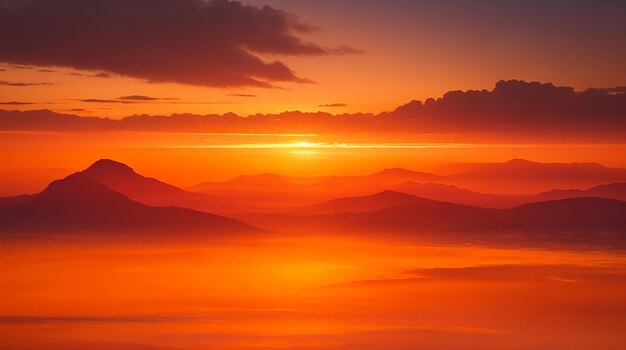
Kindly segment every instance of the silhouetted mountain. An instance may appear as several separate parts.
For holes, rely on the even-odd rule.
[[[34,195],[17,195],[19,196],[4,197],[0,198],[0,209],[19,205],[25,204],[31,201],[36,196]]]
[[[398,235],[413,235],[435,239],[462,241],[466,239],[514,244],[531,240],[536,244],[551,242],[595,244],[599,242],[626,244],[626,202],[610,199],[591,197],[575,198],[526,204],[509,209],[494,209],[474,207],[431,200],[393,192],[385,192],[369,196],[339,199],[308,208],[311,214],[307,215],[302,212],[297,214],[247,214],[240,217],[249,222],[260,227],[286,231],[294,230],[312,233],[322,232],[371,233],[383,234],[392,237]],[[341,211],[341,205],[345,205],[346,210]]]
[[[393,190],[410,194],[421,197],[454,203],[491,208],[509,208],[528,203],[570,198],[583,197],[597,197],[613,199],[626,200],[626,183],[618,183],[596,186],[587,190],[571,189],[566,190],[558,189],[531,195],[518,195],[487,193],[477,192],[457,187],[452,185],[440,184],[424,184],[412,182],[406,182],[392,188]]]
[[[193,191],[202,192],[216,190],[260,190],[270,188],[274,189],[279,188],[285,189],[294,187],[295,185],[291,183],[281,176],[276,174],[264,173],[266,174],[254,175],[242,175],[230,180],[222,182],[203,182],[188,188]]]
[[[525,204],[517,207],[501,211],[499,215],[489,222],[482,225],[487,227],[498,226],[528,228],[534,228],[538,227],[547,228],[555,227],[560,228],[580,227],[589,228],[604,228],[626,233],[626,202],[618,200],[594,197],[580,197]]]
[[[181,197],[196,199],[202,196],[195,193],[187,192],[177,187],[165,183],[155,179],[146,177],[137,173],[131,168],[125,164],[108,159],[100,159],[85,170],[80,173],[83,175],[99,182],[112,189],[125,195],[134,200],[142,202],[146,204],[163,204],[171,199],[177,199]]]
[[[372,195],[337,199],[314,206],[300,208],[293,214],[246,214],[241,217],[254,222],[257,226],[270,228],[278,230],[296,230],[300,231],[338,229],[361,230],[393,233],[399,231],[405,231],[415,229],[440,229],[457,227],[463,225],[482,223],[498,211],[494,209],[480,208],[432,200],[392,191],[386,191]]]
[[[387,190],[373,195],[333,199],[316,205],[299,208],[294,212],[300,214],[313,215],[339,213],[351,212],[355,213],[373,211],[391,207],[415,204],[423,199],[404,193],[396,192]]]
[[[61,180],[54,181],[43,191],[26,204],[0,209],[0,229],[28,231],[66,230],[129,231],[166,231],[182,235],[188,232],[196,232],[215,233],[252,231],[256,229],[236,220],[189,209],[170,207],[150,207],[133,200],[80,173],[76,173]]]
[[[366,191],[370,192],[381,191],[388,188],[393,185],[408,181],[423,182],[441,181],[441,177],[434,174],[400,168],[390,168],[369,175],[347,176],[331,176],[326,178],[326,181],[332,181],[340,184],[346,188],[358,191]]]
[[[460,184],[466,187],[476,188],[481,190],[494,191],[505,193],[525,193],[543,191],[564,187],[576,188],[593,186],[599,183],[626,182],[626,169],[610,168],[594,163],[541,163],[518,159],[501,163],[480,163],[461,165],[456,165],[465,169],[465,171],[444,177],[446,183]]]
[[[204,182],[191,187],[190,190],[206,193],[228,194],[238,191],[242,192],[251,191],[258,193],[265,193],[270,196],[277,193],[306,194],[315,194],[319,197],[336,197],[340,195],[356,195],[384,190],[393,185],[407,181],[436,181],[442,179],[438,176],[433,174],[399,168],[394,168],[367,175],[357,176],[325,176],[308,178],[286,177],[274,174],[265,174],[250,176],[241,176],[225,182]]]
[[[527,196],[487,193],[477,192],[457,187],[458,186],[436,183],[418,183],[410,181],[392,187],[392,190],[398,191],[425,198],[447,202],[481,207],[494,208],[508,208],[532,201]]]
[[[586,190],[572,189],[564,190],[558,189],[537,194],[532,197],[532,201],[540,201],[560,199],[580,197],[598,197],[622,200],[626,200],[626,183],[614,183],[610,184],[599,185]]]
[[[81,173],[128,197],[133,200],[152,206],[173,206],[223,214],[234,211],[238,211],[251,208],[221,196],[204,194],[186,191],[177,187],[152,178],[146,177],[135,172],[131,167],[119,162],[107,159],[102,159],[97,161]]]

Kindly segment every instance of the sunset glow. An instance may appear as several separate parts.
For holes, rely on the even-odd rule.
[[[626,341],[626,2],[615,0],[436,0],[0,0],[0,346],[0,350],[420,350],[624,350]]]

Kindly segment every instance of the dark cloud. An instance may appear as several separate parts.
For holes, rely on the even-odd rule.
[[[77,101],[92,103],[117,103],[126,104],[150,102],[169,103],[179,103],[183,104],[192,103],[196,102],[179,102],[179,98],[163,97],[153,97],[142,95],[128,95],[126,96],[122,96],[115,98],[108,98],[104,99],[100,98],[95,98],[81,99]],[[197,104],[209,103],[213,104],[218,103],[224,103],[222,102],[197,102]]]
[[[326,108],[341,107],[345,107],[348,105],[344,103],[331,103],[329,104],[320,104],[319,107]]]
[[[621,87],[603,88],[592,88],[588,89],[588,92],[594,92],[594,91],[602,93],[603,92],[613,94],[622,94],[626,93],[626,86],[619,86]]]
[[[0,101],[0,105],[31,105],[35,103],[29,102],[13,101],[9,101],[5,102]]]
[[[259,55],[288,55],[293,56],[351,54],[359,52],[351,47],[325,48],[314,43],[303,41],[298,35],[312,31],[313,27],[280,10],[265,6],[261,8],[244,5],[238,1],[216,0],[207,1],[197,0],[90,0],[40,0],[18,1],[0,0],[0,61],[39,66],[61,66],[90,71],[95,70],[144,79],[151,82],[171,82],[205,86],[228,87],[248,86],[271,87],[277,82],[312,82],[298,76],[281,61],[264,61]]]
[[[257,95],[251,94],[228,94],[228,96],[235,97],[257,97]]]
[[[4,81],[0,81],[0,86],[7,86],[20,87],[35,86],[50,85],[54,85],[54,83],[48,82],[16,82]]]
[[[162,98],[152,97],[141,95],[131,95],[127,96],[123,96],[116,98],[119,100],[143,101],[149,101],[168,100],[178,100],[178,98]]]
[[[71,75],[84,77],[101,78],[111,78],[114,76],[110,74],[103,72],[91,74],[87,74],[75,72],[71,72],[67,74]]]
[[[493,90],[450,91],[437,99],[429,99],[425,101],[414,101],[383,115],[395,122],[406,124],[425,132],[470,131],[528,131],[608,130],[613,129],[626,130],[626,95],[621,88],[610,88],[588,89],[580,92],[571,87],[559,87],[550,83],[528,82],[516,80],[499,81]]]
[[[19,69],[24,69],[28,70],[33,69],[35,68],[31,66],[17,65],[11,65],[12,68]]]
[[[80,102],[95,103],[113,103],[128,104],[137,103],[140,101],[129,100],[109,99],[102,99],[91,98],[87,99],[83,99],[79,100]]]
[[[47,69],[39,69],[36,71],[46,73],[53,73],[58,71]]]
[[[626,94],[611,88],[588,89],[580,92],[568,87],[558,87],[551,84],[531,83],[513,80],[499,82],[493,90],[449,92],[439,99],[430,99],[425,102],[413,101],[392,111],[378,114],[334,114],[323,112],[305,112],[293,111],[276,114],[258,114],[247,116],[240,116],[230,113],[219,115],[176,114],[168,117],[144,115],[128,117],[118,121],[98,122],[93,119],[72,119],[71,127],[80,129],[82,124],[86,126],[97,125],[105,129],[128,130],[196,132],[255,132],[350,133],[388,133],[399,134],[404,133],[470,135],[500,135],[504,137],[522,135],[521,139],[528,140],[529,134],[533,138],[546,140],[571,138],[575,140],[609,140],[622,139],[626,130]],[[28,112],[0,112],[0,129],[13,130],[18,119],[20,130],[47,128],[55,130],[71,124],[63,122],[63,118],[50,111],[35,113],[36,119]],[[87,99],[82,101],[98,103],[147,103],[153,100],[111,99]],[[169,101],[159,100],[158,103],[184,104],[221,104],[230,102],[219,102]],[[42,114],[46,115],[45,124],[37,125]]]

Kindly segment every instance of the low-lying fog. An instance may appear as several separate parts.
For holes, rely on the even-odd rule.
[[[176,243],[73,239],[4,241],[0,246],[0,337],[3,349],[377,349],[580,349],[624,349],[626,345],[626,258],[616,252],[499,248],[472,246],[434,246],[404,241],[325,235],[238,239],[233,241]]]

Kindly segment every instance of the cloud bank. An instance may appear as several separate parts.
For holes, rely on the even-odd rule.
[[[152,82],[170,82],[213,87],[239,87],[246,86],[271,87],[277,82],[311,82],[297,75],[281,61],[265,61],[260,55],[306,56],[311,55],[351,54],[359,51],[349,47],[327,48],[303,40],[299,36],[312,31],[313,27],[280,10],[265,6],[261,8],[244,5],[238,1],[218,0],[88,0],[0,0],[0,61],[16,65],[68,67],[81,70],[98,71],[142,79]]]
[[[618,88],[594,88],[579,92],[569,87],[559,87],[549,84],[512,80],[498,82],[492,91],[452,91],[437,99],[429,99],[424,102],[413,101],[392,111],[375,115],[365,113],[347,114],[332,114],[324,112],[307,113],[295,111],[276,114],[257,114],[244,117],[231,113],[220,115],[175,114],[168,116],[134,115],[119,120],[58,114],[47,110],[18,112],[14,111],[0,111],[0,130],[130,130],[186,132],[266,132],[307,133],[387,133],[400,134],[404,133],[469,134],[491,133],[497,135],[525,134],[549,137],[553,134],[592,135],[599,136],[626,132],[626,94]],[[106,100],[121,103],[135,103],[152,98],[138,95],[120,99]]]

